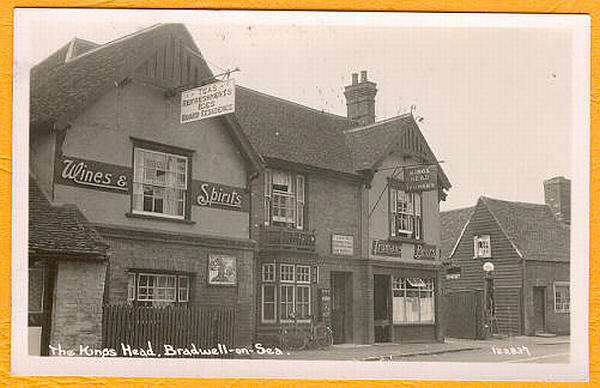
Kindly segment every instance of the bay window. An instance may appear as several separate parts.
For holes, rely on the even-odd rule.
[[[294,227],[301,230],[304,229],[305,180],[304,176],[300,175],[295,175],[288,172],[276,170],[265,170],[265,224],[270,225],[270,224],[290,227]]]
[[[434,298],[434,283],[432,278],[414,278],[392,277],[393,311],[393,323],[432,323],[435,321]]]
[[[389,185],[390,235],[396,237],[402,237],[420,240],[422,237],[422,199],[420,193],[408,193],[403,190],[397,185]]]
[[[132,213],[147,214],[173,218],[185,218],[189,185],[188,178],[188,157],[181,155],[137,147],[134,150],[134,175],[133,190]]]
[[[142,273],[128,272],[128,279],[127,298],[129,302],[133,302],[142,306],[162,306],[173,305],[179,303],[184,303],[189,301],[189,292],[190,286],[189,277],[185,275],[150,273]]]
[[[296,319],[302,321],[308,320],[311,314],[311,266],[282,263],[278,267],[276,263],[262,263],[261,306],[261,319],[262,323],[289,322],[293,321],[295,315]]]

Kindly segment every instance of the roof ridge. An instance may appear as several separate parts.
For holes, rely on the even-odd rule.
[[[303,108],[310,111],[314,111],[316,113],[332,116],[337,119],[344,120],[350,123],[353,122],[346,117],[329,112],[321,110],[290,100],[253,89],[242,85],[236,84],[236,87],[239,87],[253,93],[255,93],[274,100]]]
[[[68,59],[66,59],[64,63],[70,63],[87,55],[98,51],[118,42],[121,42],[131,38],[147,32],[157,28],[161,26],[168,25],[164,23],[157,23],[152,25],[133,32],[124,36],[117,38],[103,44],[99,44],[95,47],[75,57]]]
[[[378,126],[378,125],[387,124],[396,120],[399,120],[408,116],[412,114],[409,113],[405,113],[400,115],[389,118],[364,126],[354,128],[350,128],[342,131],[346,134],[354,133],[365,129],[369,129]]]
[[[542,207],[549,207],[547,204],[543,203],[524,202],[522,201],[514,201],[502,199],[495,198],[484,196],[479,196],[484,200],[488,200],[506,203],[515,204],[526,205]]]

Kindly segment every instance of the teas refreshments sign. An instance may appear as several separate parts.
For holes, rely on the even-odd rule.
[[[130,189],[132,172],[130,168],[110,164],[96,161],[82,159],[63,155],[56,158],[55,171],[55,182],[60,184],[102,190],[128,194]]]
[[[423,165],[419,166],[404,167],[404,184],[407,192],[418,192],[436,190],[437,188],[437,166],[433,165]]]
[[[385,240],[374,239],[372,243],[372,254],[375,255],[389,256],[400,257],[402,253],[401,250],[402,243],[393,241]]]
[[[415,245],[414,255],[414,259],[419,260],[435,260],[440,257],[440,250],[436,247],[438,246],[432,245],[419,243]]]
[[[194,205],[205,207],[211,207],[229,210],[248,212],[248,194],[246,189],[208,182],[194,180],[192,189]]]
[[[181,97],[181,122],[182,124],[235,112],[235,83],[232,78],[231,80],[215,82],[201,87],[182,92]]]

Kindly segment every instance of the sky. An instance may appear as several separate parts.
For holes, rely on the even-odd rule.
[[[572,41],[569,29],[514,26],[492,27],[466,27],[455,18],[452,27],[414,23],[419,18],[418,14],[405,18],[373,22],[363,14],[335,14],[335,20],[326,22],[314,17],[296,18],[256,13],[233,18],[224,12],[207,14],[200,11],[185,15],[172,12],[137,13],[89,12],[79,14],[67,12],[41,17],[30,24],[29,45],[15,50],[23,70],[42,60],[76,36],[98,43],[105,43],[158,22],[184,22],[214,73],[238,67],[242,70],[233,76],[238,84],[345,117],[346,109],[343,87],[351,82],[351,73],[367,69],[369,80],[377,83],[376,120],[383,120],[409,111],[412,104],[416,106],[415,114],[423,118],[420,128],[452,183],[442,210],[473,206],[479,196],[526,202],[543,203],[543,180],[560,175],[571,178],[572,110]]]

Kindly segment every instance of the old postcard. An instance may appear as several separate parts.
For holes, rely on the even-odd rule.
[[[147,376],[546,380],[587,380],[589,173],[589,18],[581,15],[446,15],[442,14],[18,9],[15,13],[12,368],[16,374]]]

